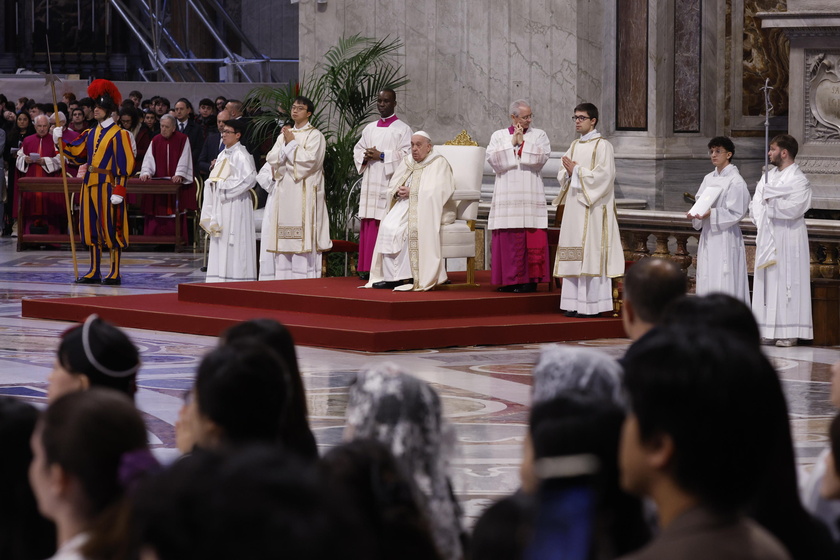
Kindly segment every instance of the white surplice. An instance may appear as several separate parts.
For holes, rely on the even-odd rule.
[[[451,167],[445,158],[433,150],[422,162],[415,162],[411,155],[406,156],[392,177],[388,193],[391,209],[382,221],[372,260],[368,288],[378,281],[414,278],[414,283],[397,287],[396,291],[426,291],[447,280],[441,249],[440,232],[442,224],[454,223],[455,217],[455,204],[451,197],[455,189]],[[411,275],[392,278],[385,277],[387,267],[391,274],[405,274],[405,269],[399,270],[407,253]],[[402,184],[410,186],[410,196],[406,199],[395,200],[394,196]],[[386,266],[386,258],[394,261]]]
[[[705,177],[696,195],[698,200],[706,189],[715,186],[724,188],[712,206],[710,216],[702,220],[692,219],[692,225],[697,230],[701,230],[696,263],[696,294],[725,293],[741,300],[746,304],[750,304],[747,268],[744,243],[740,226],[740,222],[749,210],[750,198],[748,189],[736,166],[729,164],[719,173],[716,169]]]
[[[561,293],[561,309],[587,314],[593,314],[613,310],[611,278],[624,275],[624,260],[616,214],[614,191],[615,169],[613,147],[596,129],[573,142],[565,155],[577,163],[570,177],[561,165],[558,177],[561,186],[560,193],[554,201],[555,206],[565,204],[552,276],[563,278]]]
[[[183,179],[182,184],[190,184],[194,181],[192,154],[189,139],[187,139],[183,147],[174,171],[171,176],[179,176]],[[153,151],[153,144],[157,138],[166,139],[161,135],[156,135],[152,140],[150,145],[144,157],[139,175],[147,175],[155,178],[157,170],[157,163]],[[167,152],[167,162],[169,158]]]
[[[494,132],[486,151],[486,160],[496,174],[494,189],[488,220],[488,230],[502,229],[547,228],[547,205],[541,171],[549,158],[551,149],[548,137],[544,131],[530,127],[523,136],[522,150],[511,145],[512,128],[506,128]]]
[[[247,281],[257,279],[256,260],[256,244],[253,201],[250,191],[257,180],[253,157],[240,142],[221,152],[205,184],[200,226],[210,235],[206,282]]]
[[[287,145],[281,133],[265,161],[270,164],[274,175],[276,193],[270,207],[266,206],[266,217],[261,242],[266,245],[266,250],[275,255],[275,279],[318,278],[321,274],[321,253],[332,248],[329,230],[329,220],[325,200],[323,166],[326,143],[323,134],[311,125],[307,124],[301,128],[292,128],[295,139]]]
[[[276,191],[274,188],[275,184],[271,167],[269,163],[265,163],[257,174],[256,181],[259,186],[268,193],[264,208],[269,208],[275,203],[274,199]],[[269,253],[266,249],[266,244],[261,242],[258,259],[258,280],[273,280],[275,277],[275,272],[274,253]],[[269,214],[263,208],[260,226],[261,235],[267,229],[266,220]]]
[[[387,194],[390,179],[403,158],[409,153],[412,133],[411,128],[401,120],[380,119],[365,126],[360,139],[354,148],[354,159],[357,171],[362,174],[362,179],[359,204],[359,218],[382,220],[388,211],[389,205]],[[384,159],[371,161],[363,165],[365,149],[374,147],[384,154]]]
[[[803,214],[810,208],[811,198],[810,182],[795,162],[780,172],[776,167],[770,171],[767,183],[763,174],[758,184],[750,206],[751,218],[757,227],[756,254],[752,308],[763,338],[776,339],[794,338],[813,339],[813,328],[810,287],[810,260],[807,230]]]

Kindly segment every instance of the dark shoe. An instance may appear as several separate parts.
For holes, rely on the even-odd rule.
[[[576,313],[576,317],[579,318],[598,318],[602,315],[600,313],[592,314],[586,314]]]
[[[101,284],[104,285],[119,285],[121,284],[121,280],[120,276],[115,278],[108,278],[102,279]]]
[[[564,316],[571,318],[575,318],[579,316],[578,315],[576,311],[565,311],[564,314]]]
[[[537,284],[532,282],[528,283],[521,284],[512,291],[515,293],[532,293],[537,291]]]
[[[73,283],[80,284],[100,284],[102,280],[98,277],[78,277]]]
[[[366,271],[364,272],[358,272],[358,274],[359,278],[366,281],[369,280],[370,273]]]
[[[513,285],[508,285],[502,286],[498,288],[497,289],[498,292],[503,292],[510,293],[514,292],[523,285],[521,284],[511,284]]]
[[[405,284],[413,284],[413,279],[402,279],[404,280],[388,281],[382,281],[374,283],[372,286],[373,289],[393,289],[397,287],[401,286]]]

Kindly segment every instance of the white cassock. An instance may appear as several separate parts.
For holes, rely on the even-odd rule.
[[[257,184],[268,194],[264,208],[269,208],[275,203],[274,200],[276,190],[274,189],[275,183],[270,163],[265,163],[257,174],[256,179]],[[265,243],[261,242],[260,247],[258,261],[259,265],[258,268],[259,280],[273,280],[275,277],[275,271],[274,254],[267,251]],[[269,213],[263,210],[260,225],[260,233],[266,231],[267,226],[266,221]]]
[[[326,144],[323,134],[308,123],[301,129],[293,128],[294,140],[287,145],[281,133],[265,161],[270,164],[274,174],[276,194],[270,207],[266,206],[266,218],[262,235],[262,243],[266,245],[266,250],[274,255],[275,267],[275,279],[320,278],[322,253],[333,247],[329,231],[329,220],[325,200],[323,165]]]
[[[426,291],[446,281],[447,277],[441,252],[440,225],[455,222],[455,205],[451,198],[455,188],[451,167],[445,158],[433,150],[422,162],[415,162],[411,155],[406,156],[392,177],[388,193],[391,208],[381,223],[372,261],[369,282],[364,287],[370,288],[376,282],[413,278],[414,283],[398,286],[395,291]],[[394,196],[401,185],[410,186],[409,198],[396,200]]]
[[[553,275],[563,279],[560,308],[585,314],[593,314],[613,310],[612,287],[611,279],[624,275],[624,259],[615,209],[614,184],[615,172],[613,147],[596,129],[572,143],[565,155],[577,163],[570,178],[562,166],[558,175],[561,186],[560,195],[552,202],[556,205],[565,204],[561,225]]]
[[[487,148],[486,159],[496,175],[488,220],[488,229],[493,230],[500,229],[547,228],[547,205],[541,172],[550,155],[550,143],[545,131],[530,127],[523,136],[524,141],[521,155],[511,142],[512,134],[511,127],[494,132]]]
[[[724,293],[741,300],[746,304],[750,304],[747,268],[744,243],[739,222],[747,215],[751,198],[748,189],[736,166],[728,164],[720,174],[716,169],[705,177],[697,193],[697,199],[711,185],[724,189],[712,206],[710,217],[703,220],[692,219],[693,228],[701,231],[697,256],[696,273],[696,294]]]
[[[758,183],[750,207],[751,218],[757,227],[756,252],[752,308],[763,338],[776,339],[794,338],[813,339],[813,329],[810,287],[810,260],[807,230],[803,214],[811,207],[811,184],[795,162],[781,171],[776,168],[770,171],[766,184],[764,174]]]
[[[194,181],[192,154],[189,139],[187,139],[183,147],[174,171],[170,177],[179,176],[183,178],[182,184],[190,184]],[[157,164],[151,143],[145,155],[141,166],[140,175],[147,175],[154,178],[157,170]],[[169,145],[167,145],[167,150],[166,161],[169,162]],[[152,139],[153,144],[158,137],[162,138],[161,134]]]
[[[256,260],[256,247],[253,200],[250,190],[255,184],[256,173],[253,157],[240,142],[221,152],[205,184],[200,226],[210,234],[210,241],[206,282],[247,281],[257,279]]]
[[[359,206],[359,218],[382,220],[388,211],[389,205],[387,194],[390,179],[405,156],[409,154],[412,132],[410,127],[394,116],[387,119],[381,119],[369,124],[364,128],[360,139],[354,148],[354,158],[357,170],[362,176]],[[384,154],[384,159],[370,162],[363,166],[365,149],[375,147]]]

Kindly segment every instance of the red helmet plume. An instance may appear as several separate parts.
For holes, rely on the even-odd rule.
[[[105,79],[95,79],[88,87],[87,91],[89,97],[93,99],[95,103],[107,109],[114,110],[122,103],[122,97],[118,89],[114,83]]]

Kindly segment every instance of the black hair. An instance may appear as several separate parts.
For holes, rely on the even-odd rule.
[[[775,144],[782,150],[787,150],[791,158],[794,159],[798,153],[798,142],[794,137],[788,134],[779,134],[772,139],[770,143]]]
[[[297,96],[293,101],[293,103],[297,103],[305,105],[308,113],[314,113],[315,109],[315,105],[308,97],[302,96]]]
[[[205,106],[210,107],[212,107],[215,111],[216,107],[216,106],[212,99],[206,98],[202,98],[199,102],[199,107]]]
[[[684,325],[717,330],[721,329],[735,336],[740,337],[750,344],[756,346],[760,346],[760,332],[752,311],[743,301],[723,293],[713,293],[702,296],[695,296],[685,295],[671,302],[665,310],[661,319],[661,324],[665,326],[672,325]]]
[[[338,497],[327,493],[311,469],[274,447],[248,446],[233,453],[199,450],[184,458],[156,477],[145,481],[137,493],[134,518],[139,544],[152,548],[160,560],[227,560],[233,558],[293,558],[300,560],[366,559],[370,557],[359,538],[365,531],[364,525],[346,515]]]
[[[195,383],[195,392],[199,413],[213,421],[222,431],[222,440],[226,445],[239,445],[255,442],[279,444],[290,406],[293,386],[286,366],[276,352],[262,344],[243,340],[239,340],[215,348],[206,355],[199,366]]]
[[[163,97],[158,97],[156,101],[156,104],[160,104],[164,105],[168,108],[166,109],[171,109],[171,105],[169,100],[167,98]]]
[[[141,115],[138,109],[132,103],[130,106],[126,106],[120,109],[119,114],[120,117],[125,116],[129,116],[131,119],[131,129],[134,129],[140,121]]]
[[[365,525],[371,528],[376,558],[383,560],[391,558],[400,558],[420,560],[432,560],[441,558],[434,541],[428,521],[414,496],[418,495],[412,479],[402,469],[386,444],[370,439],[356,439],[331,449],[319,463],[319,469],[331,494],[342,496],[357,514],[361,515]]]
[[[56,549],[56,530],[54,525],[40,514],[28,478],[28,470],[33,457],[30,442],[39,414],[35,407],[12,397],[0,396],[0,444],[3,450],[3,458],[0,462],[0,479],[4,481],[0,489],[0,558],[15,560],[52,557]]]
[[[136,90],[132,90],[128,95],[128,97],[136,97],[142,101],[143,99],[143,95],[140,91]]]
[[[245,340],[263,344],[277,353],[284,363],[291,386],[292,393],[289,399],[289,405],[281,431],[281,441],[287,448],[295,450],[305,458],[315,460],[318,456],[317,444],[308,422],[308,414],[305,390],[299,369],[292,335],[284,325],[272,319],[252,319],[238,324],[226,330],[221,336],[220,343],[225,344]]]
[[[522,560],[532,536],[536,509],[535,500],[523,491],[495,502],[482,513],[474,527],[469,552],[469,560]]]
[[[234,129],[235,132],[244,135],[247,129],[248,123],[243,119],[231,119],[224,121],[225,126],[228,126]]]
[[[732,155],[727,159],[731,162],[734,157],[735,152],[735,148],[734,144],[731,139],[725,136],[717,136],[710,140],[707,146],[709,149],[717,147],[723,148],[726,152],[730,152]]]
[[[597,107],[591,103],[586,102],[578,104],[574,109],[574,112],[585,112],[589,118],[597,122],[599,119],[599,113]]]
[[[183,98],[179,98],[176,102],[176,104],[179,102],[183,102],[187,108],[190,112],[194,111],[194,109],[192,104],[187,98],[181,97]]]
[[[673,301],[687,292],[688,282],[686,275],[673,260],[647,257],[633,263],[625,274],[623,282],[623,288],[624,298],[631,302],[634,310],[640,319],[648,323],[656,324],[660,321],[666,307]]]
[[[724,512],[732,512],[745,507],[755,495],[782,436],[771,425],[781,417],[774,418],[774,405],[786,412],[786,405],[773,367],[758,347],[724,331],[680,325],[655,328],[636,343],[634,352],[624,357],[625,384],[638,425],[642,443],[667,434],[673,442],[674,449],[668,471],[677,485],[709,508]]]
[[[619,484],[618,452],[622,426],[625,416],[624,410],[614,403],[582,394],[564,394],[534,405],[530,413],[529,428],[535,461],[546,458],[580,455],[594,456],[597,460],[597,472],[591,474],[543,481],[543,486],[564,487],[577,484],[591,486],[597,493],[597,516],[599,520],[593,542],[598,549],[611,550],[618,557],[642,547],[650,538],[650,532],[644,518],[641,500],[622,491]]]
[[[95,316],[90,316],[83,325],[76,326],[64,333],[58,349],[58,361],[63,368],[71,374],[84,375],[88,378],[91,386],[100,386],[117,390],[132,398],[136,391],[136,372],[140,364],[139,352],[136,347],[123,331]]]
[[[393,96],[393,100],[396,101],[397,97],[396,91],[394,89],[390,88],[384,88],[379,92],[382,93],[389,93]],[[313,109],[314,111],[314,107],[313,105]]]
[[[79,106],[86,107],[92,109],[95,107],[95,103],[93,99],[89,97],[84,97],[78,101]]]
[[[69,393],[59,398],[46,409],[36,429],[36,437],[40,437],[45,455],[45,467],[58,464],[64,472],[77,480],[81,489],[81,503],[75,503],[84,519],[90,539],[81,548],[82,557],[90,558],[125,558],[125,549],[128,545],[127,507],[126,496],[131,484],[154,462],[148,449],[146,427],[139,412],[128,397],[110,389],[93,389],[89,391]]]

